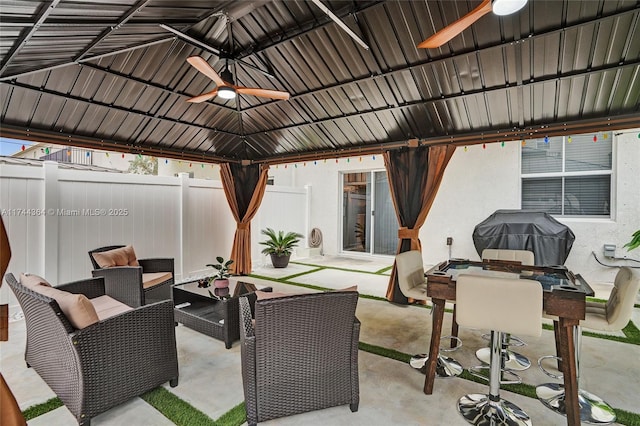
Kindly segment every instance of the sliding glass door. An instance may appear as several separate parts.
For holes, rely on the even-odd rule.
[[[343,173],[343,185],[342,192],[343,196],[342,211],[343,215],[342,228],[342,250],[348,252],[357,252],[387,255],[395,255],[397,244],[397,221],[390,195],[386,171],[373,171],[369,172]]]

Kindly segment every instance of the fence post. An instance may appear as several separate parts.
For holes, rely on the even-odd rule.
[[[53,161],[44,161],[43,166],[44,194],[43,207],[46,214],[42,216],[44,223],[44,243],[42,247],[42,255],[43,263],[42,268],[44,275],[48,279],[55,280],[54,283],[59,283],[60,278],[58,274],[59,242],[59,219],[57,214],[59,203],[59,172],[58,163]]]
[[[187,241],[188,230],[186,221],[188,204],[189,190],[190,186],[189,173],[177,173],[180,180],[180,184],[179,215],[180,226],[179,235],[179,258],[177,263],[178,265],[176,272],[179,276],[181,280],[185,280],[185,269],[184,260],[189,258],[189,241]]]

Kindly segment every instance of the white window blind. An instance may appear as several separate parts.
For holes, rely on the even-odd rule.
[[[608,132],[601,132],[596,135],[591,134],[554,137],[526,141],[521,151],[522,209],[540,210],[559,216],[575,216],[610,217],[611,209],[612,140],[612,134]]]

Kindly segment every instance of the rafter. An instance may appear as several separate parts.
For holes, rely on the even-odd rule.
[[[395,106],[384,106],[363,111],[358,111],[337,116],[332,116],[315,120],[311,122],[299,123],[266,130],[260,130],[244,136],[252,136],[258,134],[262,134],[319,125],[326,122],[344,120],[355,117],[361,117],[382,112],[387,112],[399,110],[421,105],[425,105],[470,97],[508,90],[512,88],[532,86],[572,78],[579,76],[588,76],[594,74],[598,74],[603,72],[621,70],[629,67],[634,68],[640,66],[640,59],[622,64],[615,63],[595,68],[589,68],[585,70],[568,72],[558,75],[555,74],[525,81],[519,86],[507,84],[489,88],[484,88],[445,95],[441,95],[426,99],[422,99],[399,104]]]
[[[107,68],[96,65],[92,63],[82,63],[81,65],[85,67],[117,77],[121,78],[161,90],[166,93],[180,96],[186,98],[192,98],[196,95],[170,89],[169,87],[158,84],[151,81],[145,80]],[[210,104],[230,112],[236,112],[236,109],[225,105],[210,103]]]
[[[637,113],[608,118],[586,119],[553,124],[530,125],[521,128],[503,129],[492,129],[469,132],[462,134],[437,136],[419,139],[419,145],[449,145],[464,146],[533,139],[539,138],[543,135],[548,136],[557,136],[596,132],[606,129],[610,131],[640,127],[640,117]],[[389,150],[409,146],[409,139],[396,140],[334,150],[334,149],[309,152],[290,153],[282,155],[275,155],[258,160],[253,160],[252,163],[278,164],[350,157],[381,154]]]
[[[34,25],[19,38],[13,45],[11,49],[4,58],[2,63],[0,66],[0,76],[2,75],[12,60],[18,53],[22,47],[26,44],[35,33],[43,22],[46,20],[49,15],[61,0],[54,0],[45,3],[41,9]]]
[[[65,134],[48,130],[36,129],[31,129],[27,130],[21,127],[3,124],[3,136],[18,139],[27,139],[35,142],[48,143],[115,152],[130,153],[149,155],[164,158],[188,161],[211,163],[230,162],[239,162],[239,160],[222,156],[213,155],[205,152],[197,154],[183,151],[179,149],[167,147],[161,147],[146,145],[134,145],[129,142],[117,140]]]
[[[95,105],[131,114],[135,114],[147,118],[170,122],[174,124],[178,124],[191,127],[195,127],[203,130],[216,132],[236,137],[241,137],[241,135],[236,133],[216,128],[212,128],[202,125],[155,114],[150,114],[146,112],[123,107],[98,101],[86,99],[81,97],[48,89],[30,85],[14,81],[7,83],[15,87],[16,87],[67,99],[91,105]]]
[[[117,30],[128,21],[132,18],[134,14],[139,12],[152,0],[139,0],[136,4],[127,11],[118,21],[115,25],[107,27],[73,59],[74,62],[78,61],[85,57],[89,51],[112,33]]]
[[[290,101],[320,94],[332,90],[353,85],[355,83],[363,83],[395,75],[400,73],[427,66],[434,66],[455,60],[464,59],[471,56],[481,55],[496,49],[501,49],[519,43],[533,43],[542,38],[568,31],[584,26],[627,15],[636,13],[640,5],[638,5],[633,8],[623,11],[600,17],[596,19],[577,22],[563,28],[544,31],[517,41],[509,40],[487,46],[480,49],[469,49],[437,58],[429,58],[382,72],[348,80],[299,93],[290,96]],[[269,101],[246,108],[242,112],[246,112],[268,106],[278,101]]]

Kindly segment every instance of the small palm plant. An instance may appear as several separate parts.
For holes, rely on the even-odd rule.
[[[300,240],[303,236],[300,233],[279,231],[277,232],[270,228],[266,228],[261,231],[262,235],[267,235],[268,239],[260,242],[260,244],[266,246],[262,251],[263,254],[269,254],[274,265],[274,267],[286,267],[288,264],[289,258],[292,252],[293,248],[297,246]]]

